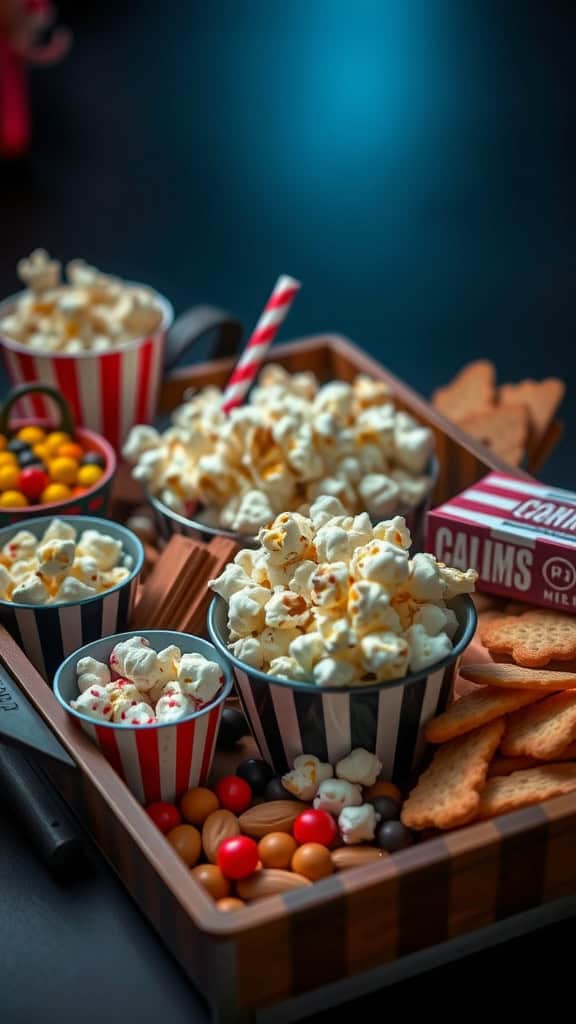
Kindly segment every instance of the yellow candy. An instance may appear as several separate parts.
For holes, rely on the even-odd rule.
[[[22,428],[18,431],[17,436],[18,439],[30,445],[36,444],[42,441],[45,437],[45,431],[39,427],[31,425]]]
[[[27,498],[20,492],[16,490],[6,490],[4,493],[0,494],[0,508],[17,508],[29,505],[28,504]]]
[[[75,484],[78,473],[78,464],[76,460],[66,457],[59,457],[51,460],[49,464],[49,474],[51,479],[55,482],[70,485]]]
[[[33,452],[41,461],[45,462],[50,458],[50,453],[48,445],[44,442],[40,442],[33,446]]]
[[[100,479],[103,474],[103,469],[96,465],[87,465],[81,466],[78,471],[77,480],[78,485],[85,487],[91,487]]]
[[[71,497],[71,489],[63,483],[52,483],[47,486],[42,493],[40,500],[42,504],[47,504],[64,501]]]
[[[20,474],[20,470],[17,464],[7,464],[0,466],[0,491],[10,491],[15,489],[18,485]]]
[[[12,466],[17,465],[17,459],[13,452],[6,451],[0,451],[0,467],[7,466]]]
[[[57,431],[59,432],[53,432],[47,435],[45,439],[49,454],[54,454],[61,445],[71,441],[71,438],[69,434],[65,432]]]

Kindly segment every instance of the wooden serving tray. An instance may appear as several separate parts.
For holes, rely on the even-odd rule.
[[[544,804],[427,840],[373,864],[334,875],[308,888],[273,897],[229,915],[220,913],[104,758],[72,721],[14,642],[0,631],[0,657],[16,677],[22,689],[76,763],[77,771],[67,770],[54,762],[46,766],[60,790],[79,814],[124,885],[208,1003],[214,1020],[249,1021],[262,1010],[279,1018],[303,996],[312,998],[339,983],[340,1001],[374,987],[374,971],[419,951],[424,951],[550,901],[576,893],[576,793],[553,799]],[[429,407],[425,401],[344,338],[322,337],[276,347],[272,358],[293,371],[311,369],[323,378],[349,379],[360,371],[389,382],[397,401],[435,429],[441,466],[435,500],[442,502],[493,469],[510,472],[509,468]],[[232,362],[225,360],[179,371],[164,383],[161,399],[163,412],[181,402],[184,390],[227,381]],[[233,754],[216,754],[213,778],[229,773],[236,763],[255,752],[248,740]],[[125,513],[140,496],[130,488],[117,502]]]

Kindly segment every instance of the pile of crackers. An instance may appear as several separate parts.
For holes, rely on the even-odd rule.
[[[485,445],[511,466],[524,466],[534,473],[541,465],[561,436],[562,428],[555,418],[565,392],[565,383],[559,378],[550,378],[540,381],[527,379],[515,384],[497,385],[495,366],[487,360],[479,360],[466,365],[448,385],[434,392],[431,401],[435,409]]]
[[[437,747],[429,767],[424,771],[402,808],[402,822],[414,830],[444,830],[487,819],[576,790],[576,670],[576,618],[557,612],[530,608],[513,606],[506,615],[496,611],[483,614],[479,638],[492,658],[506,659],[464,664],[461,675],[476,686],[428,724],[425,738]]]

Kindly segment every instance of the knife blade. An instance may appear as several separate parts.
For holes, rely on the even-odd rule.
[[[0,663],[0,739],[10,745],[23,747],[45,755],[69,767],[76,767],[75,763],[24,695],[5,666]]]

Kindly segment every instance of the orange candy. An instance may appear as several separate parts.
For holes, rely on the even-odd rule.
[[[70,458],[79,461],[84,457],[84,450],[81,445],[74,442],[67,442],[59,447],[56,452],[56,456]]]
[[[202,850],[201,836],[198,830],[190,825],[184,824],[174,827],[167,835],[167,839],[185,863],[190,867],[196,864],[200,857]]]
[[[196,787],[187,791],[181,799],[180,808],[183,816],[186,821],[194,825],[202,825],[209,815],[213,812],[219,809],[220,805],[218,798],[212,790],[202,787]]]
[[[330,852],[326,847],[318,843],[305,843],[297,849],[292,858],[291,865],[293,871],[302,875],[312,881],[317,881],[331,874],[334,869]]]
[[[402,795],[400,790],[393,783],[386,781],[379,781],[369,787],[365,788],[363,792],[364,800],[368,802],[377,797],[386,796],[392,799],[399,805],[402,803]]]
[[[194,868],[191,873],[194,877],[207,891],[216,901],[230,896],[231,888],[230,883],[225,877],[219,867],[213,864],[201,864]]]
[[[265,868],[273,868],[288,869],[294,854],[297,849],[297,844],[293,837],[287,833],[277,832],[271,832],[262,838],[258,844],[258,850],[261,862]]]
[[[232,897],[226,898],[218,899],[216,905],[218,910],[225,912],[232,912],[241,909],[246,905],[244,901],[238,898]]]

